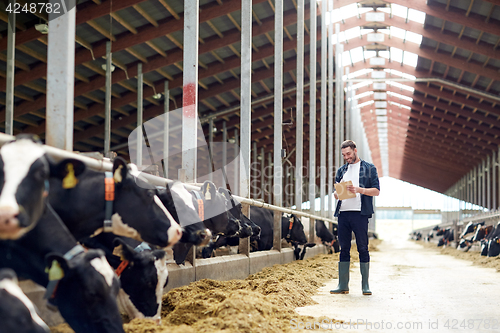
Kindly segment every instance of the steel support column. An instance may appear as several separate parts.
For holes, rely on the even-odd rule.
[[[303,124],[304,88],[304,0],[297,0],[297,75],[296,73],[297,81],[296,110],[297,111],[296,118],[297,123],[296,126],[296,144],[295,177],[295,200],[296,210],[301,211],[301,206],[303,199],[302,187],[303,177]]]
[[[492,209],[491,200],[491,174],[492,170],[491,165],[491,156],[487,155],[486,170],[486,207],[490,210]]]
[[[234,183],[234,188],[231,188],[231,192],[235,194],[235,195],[239,195],[239,167],[240,163],[239,150],[239,133],[237,129],[235,129],[234,132],[234,141],[235,139],[234,146],[234,174],[233,172],[234,179],[233,177]]]
[[[336,157],[340,149],[339,140],[336,139],[339,132],[333,122],[337,115],[336,113],[334,118],[334,97],[338,96],[334,92],[334,53],[333,44],[331,41],[333,34],[333,0],[328,1],[330,7],[328,8],[330,13],[329,36],[330,37],[328,45],[329,54],[328,61],[328,84],[329,82],[328,91],[328,189],[328,218],[333,219],[333,215],[334,213],[333,208],[335,200],[332,194],[334,191],[334,175],[337,169]],[[335,136],[335,143],[334,140],[334,134]],[[334,157],[334,152],[336,153]]]
[[[251,70],[252,62],[252,0],[242,0],[241,11],[241,96],[240,123],[241,136],[240,153],[240,166],[239,170],[240,176],[240,196],[246,198],[250,198],[250,171],[251,161],[250,157],[251,143],[251,84],[252,74]],[[249,237],[245,238],[240,238],[239,247],[239,252],[248,256],[250,251]],[[250,208],[248,204],[242,204],[242,213],[250,218]]]
[[[187,182],[196,182],[197,164],[197,141],[198,129],[197,125],[198,121],[198,54],[199,32],[199,0],[184,1],[183,62],[183,95],[182,140],[182,168],[185,169]]]
[[[5,133],[13,136],[14,103],[14,94],[15,66],[15,52],[16,30],[16,14],[14,10],[11,10],[8,14],[8,26],[7,57],[6,80],[6,94],[5,117]],[[11,8],[15,8],[16,0],[10,0],[9,4]]]
[[[331,38],[328,38],[326,18],[327,10],[327,5],[325,1],[321,1],[321,8],[322,12],[321,19],[321,94],[321,120],[320,167],[320,198],[321,216],[326,217],[326,187],[327,167],[326,163],[327,145],[327,84],[327,53],[328,39],[331,43]]]
[[[163,157],[164,177],[169,179],[169,147],[170,129],[169,100],[170,102],[169,81],[165,81],[164,88],[164,133],[163,144],[164,142],[163,151]]]
[[[111,96],[112,82],[112,62],[111,45],[111,41],[106,42],[106,71],[105,94],[105,111],[104,134],[104,155],[108,157],[110,150],[111,123],[111,102],[112,94]]]
[[[491,163],[491,172],[492,192],[492,209],[497,209],[495,208],[499,207],[496,200],[498,187],[497,180],[497,172],[496,174],[497,162],[496,155],[497,155],[495,151],[493,151]]]
[[[260,158],[261,175],[261,179],[260,183],[261,189],[261,195],[260,197],[264,203],[265,201],[265,189],[266,185],[265,168],[265,153],[264,148],[261,148],[261,152],[260,154],[261,160]]]
[[[209,164],[207,172],[208,172],[208,180],[213,181],[214,162],[213,153],[213,147],[214,127],[214,118],[210,118],[209,123],[209,139],[208,152]]]
[[[228,187],[228,181],[229,181],[227,173],[227,167],[226,169],[227,163],[227,140],[228,140],[227,136],[227,132],[226,121],[223,121],[223,126],[222,133],[223,131],[222,148],[222,164],[223,178],[224,176],[223,183],[223,187],[227,189]]]
[[[257,180],[258,176],[257,171],[258,171],[257,166],[258,162],[258,158],[257,143],[253,141],[252,148],[252,156],[251,171],[252,175],[250,184],[252,189],[253,189],[252,197],[255,201],[257,198]]]
[[[144,87],[143,80],[142,63],[139,63],[137,73],[137,140],[136,144],[137,154],[137,166],[143,166],[143,153],[142,148],[143,126],[143,89]]]
[[[274,201],[274,205],[279,206],[283,206],[282,199],[283,191],[282,184],[283,180],[282,177],[283,173],[282,158],[282,126],[283,110],[282,106],[283,102],[283,65],[282,61],[283,57],[283,0],[275,0],[275,41],[274,64],[274,183],[273,187]],[[273,248],[281,252],[281,212],[274,211],[274,231]]]
[[[310,133],[309,144],[309,191],[310,213],[315,215],[316,181],[316,81],[317,73],[316,71],[317,55],[316,43],[317,39],[317,17],[316,13],[317,1],[310,1],[310,63],[310,85],[309,89],[310,95],[310,110],[309,129]],[[309,242],[314,242],[315,223],[315,219],[310,219],[309,230]]]
[[[51,24],[50,32],[48,36],[47,59],[47,71],[46,140],[46,144],[65,150],[72,151],[73,145],[74,82],[75,60],[75,33],[76,11],[76,0],[69,0],[64,2],[66,7],[64,15],[53,13],[49,13],[49,20]],[[58,0],[52,0],[49,2],[53,5],[61,2]]]

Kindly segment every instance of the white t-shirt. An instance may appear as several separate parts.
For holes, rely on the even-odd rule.
[[[347,171],[344,175],[341,181],[352,181],[353,186],[359,187],[360,161],[354,164],[349,164]],[[343,200],[340,207],[340,211],[361,211],[361,200],[360,193],[356,193],[356,196],[357,197]]]

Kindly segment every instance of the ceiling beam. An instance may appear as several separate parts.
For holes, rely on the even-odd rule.
[[[426,1],[416,0],[384,0],[387,2],[396,4],[421,11],[427,14],[447,21],[456,23],[471,28],[490,33],[494,35],[498,35],[498,26],[491,23],[487,25],[481,16],[474,14],[468,16],[470,17],[465,17],[466,10],[457,9],[456,7],[450,7],[450,10],[446,10],[446,5],[439,5],[434,2],[429,6]]]

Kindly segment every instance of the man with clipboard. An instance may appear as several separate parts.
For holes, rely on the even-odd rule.
[[[368,282],[370,258],[368,248],[368,220],[374,212],[373,205],[373,196],[378,196],[380,192],[379,180],[376,167],[372,164],[360,159],[358,155],[355,142],[351,140],[347,140],[342,143],[341,147],[342,155],[347,163],[340,167],[337,171],[335,181],[335,190],[334,194],[335,198],[339,200],[336,207],[335,216],[338,217],[338,237],[341,248],[339,266],[339,283],[337,289],[331,290],[330,293],[335,294],[349,294],[349,289],[348,285],[349,281],[350,252],[352,233],[354,231],[360,262],[360,269],[362,277],[362,289],[363,295],[371,295]]]

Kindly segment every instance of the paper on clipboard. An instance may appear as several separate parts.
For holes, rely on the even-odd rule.
[[[356,194],[348,191],[347,188],[348,184],[352,186],[352,181],[348,180],[350,181],[342,182],[334,184],[339,200],[343,200],[353,198],[357,197],[356,196]]]

